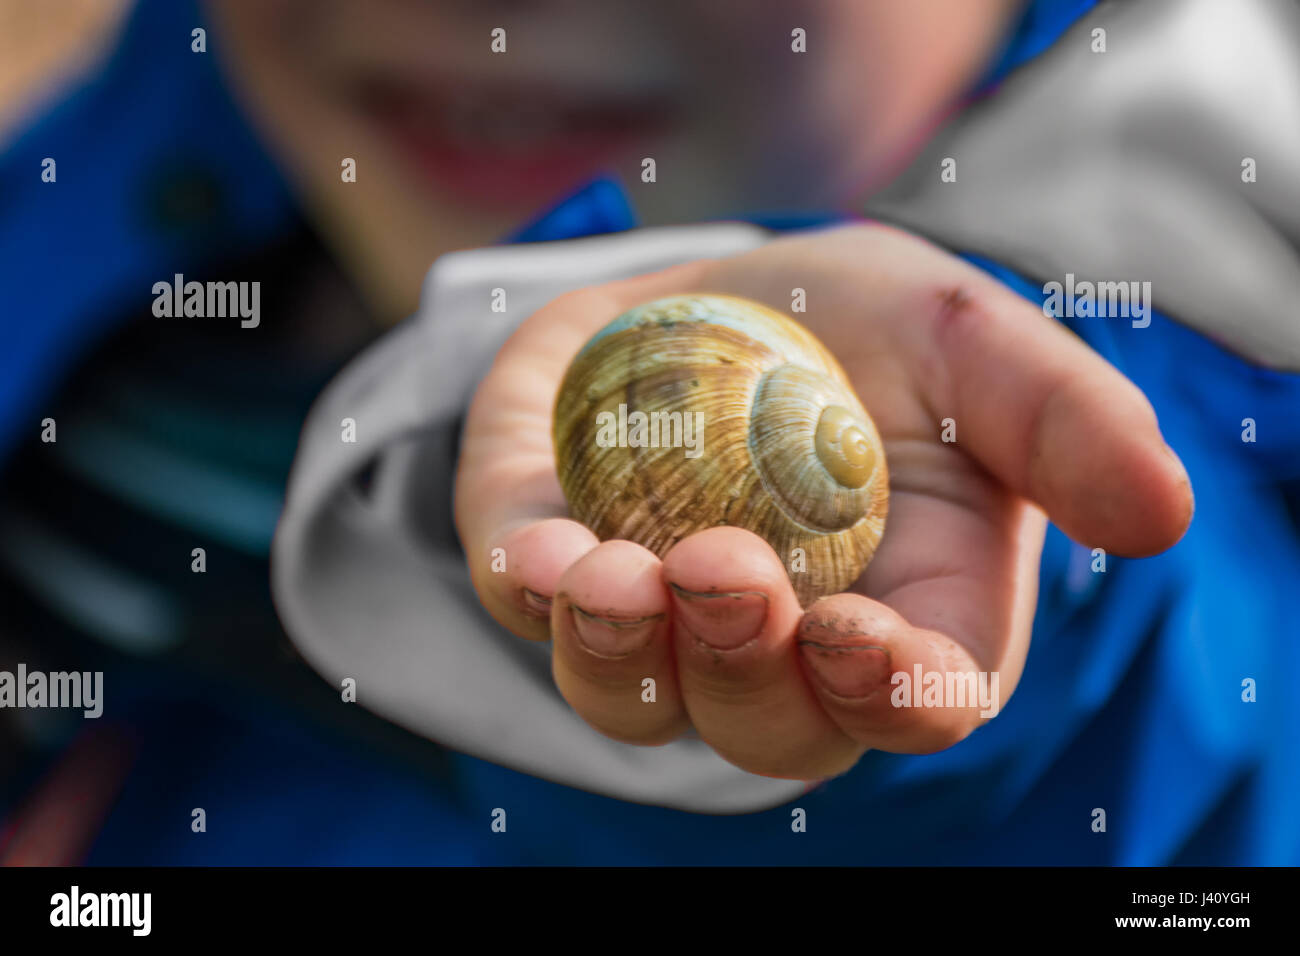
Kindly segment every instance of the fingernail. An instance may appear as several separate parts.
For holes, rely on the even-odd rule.
[[[768,610],[767,595],[757,591],[725,592],[706,592],[690,591],[670,582],[677,618],[698,641],[720,650],[733,650],[756,638],[761,632]]]
[[[815,677],[828,691],[837,696],[847,698],[864,698],[889,685],[891,660],[887,650],[879,646],[823,643],[804,639],[799,641],[801,650]]]
[[[523,604],[526,612],[538,617],[549,618],[551,612],[552,600],[525,587],[523,591]]]
[[[571,605],[574,628],[579,641],[591,652],[602,657],[623,657],[646,646],[653,635],[658,624],[664,617],[663,613],[636,618],[617,618],[593,614],[575,605]]]

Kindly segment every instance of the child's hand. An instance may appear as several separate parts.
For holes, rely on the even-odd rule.
[[[669,742],[691,726],[723,757],[754,774],[819,779],[847,771],[867,748],[921,754],[962,741],[981,721],[980,706],[894,707],[891,673],[996,672],[1002,705],[1016,686],[1027,654],[1046,514],[1076,541],[1120,555],[1145,556],[1172,546],[1188,527],[1194,505],[1186,472],[1162,439],[1151,407],[1139,390],[1063,327],[974,268],[912,236],[884,227],[864,225],[784,239],[731,259],[706,261],[566,295],[532,316],[502,349],[469,410],[457,479],[456,519],[480,599],[497,620],[521,637],[554,640],[554,677],[563,696],[593,727],[618,740],[651,745]],[[554,469],[550,422],[555,394],[569,362],[590,335],[624,310],[660,296],[714,291],[748,297],[788,313],[795,287],[806,289],[808,312],[797,315],[840,360],[883,437],[890,476],[890,509],[882,545],[854,589],[800,610],[781,561],[760,537],[723,526],[681,540],[662,560],[629,541],[601,542],[569,518]],[[504,549],[506,571],[491,571],[494,548]],[[643,702],[643,678],[655,680],[655,702]],[[940,440],[946,418],[955,422],[956,442]]]

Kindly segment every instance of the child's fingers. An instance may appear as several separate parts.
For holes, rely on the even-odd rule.
[[[978,692],[959,702],[939,696],[932,701],[936,706],[924,706],[925,675],[937,674],[950,687],[958,675],[973,674],[977,690],[979,667],[964,647],[945,635],[916,628],[890,607],[856,593],[841,593],[816,602],[799,623],[797,639],[802,665],[825,711],[845,733],[866,748],[908,753],[929,753],[944,749],[964,739],[981,722]]]
[[[551,518],[523,525],[508,533],[488,549],[475,578],[480,599],[488,611],[502,624],[518,636],[545,641],[550,637],[553,599],[563,574],[584,555],[596,548],[599,543],[595,535],[580,523],[564,518]]]
[[[664,576],[672,593],[674,640],[682,692],[691,722],[704,740],[727,760],[752,773],[798,779],[818,779],[844,772],[858,759],[864,749],[842,732],[825,713],[800,669],[794,637],[802,612],[782,564],[764,540],[739,528],[719,527],[694,534],[676,545],[664,558]]]
[[[668,593],[663,581],[661,563],[649,550],[628,541],[609,541],[588,552],[565,572],[558,583],[552,617],[553,672],[557,687],[574,710],[596,729],[613,738],[630,743],[649,745],[667,743],[690,727],[679,691],[671,639],[671,617]]]
[[[544,639],[549,635],[549,602],[560,576],[570,564],[597,544],[595,536],[565,517],[569,512],[557,479],[552,441],[552,415],[556,394],[568,364],[589,336],[610,320],[641,302],[692,288],[710,262],[703,260],[684,266],[562,295],[529,318],[505,344],[476,394],[465,422],[455,489],[455,521],[476,588],[484,605],[500,623],[521,636]]]
[[[845,732],[867,747],[894,752],[929,753],[958,743],[983,721],[996,715],[1018,684],[1028,647],[1037,593],[1037,574],[1046,522],[1042,512],[1002,492],[971,490],[966,494],[987,497],[977,512],[938,498],[903,492],[895,495],[894,534],[887,537],[860,585],[880,600],[857,593],[835,595],[813,604],[800,623],[798,639],[804,667],[827,712]]]
[[[929,383],[935,415],[952,418],[957,446],[966,450],[1013,490],[1039,503],[1057,525],[1075,540],[1128,556],[1145,556],[1173,546],[1186,530],[1194,507],[1190,484],[1181,463],[1162,439],[1152,407],[1139,389],[1071,333],[1008,290],[976,275],[969,282],[959,281],[935,302],[930,338],[939,355],[944,382]]]

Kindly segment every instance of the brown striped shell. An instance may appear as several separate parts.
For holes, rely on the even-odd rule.
[[[573,516],[602,539],[631,539],[662,557],[676,542],[697,531],[722,524],[745,528],[765,538],[783,562],[802,605],[845,589],[861,574],[881,539],[888,505],[888,473],[879,434],[836,360],[808,330],[791,319],[754,302],[728,295],[673,296],[640,306],[616,318],[590,340],[568,368],[555,404],[553,434],[558,477]]]

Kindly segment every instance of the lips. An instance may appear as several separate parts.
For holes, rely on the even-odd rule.
[[[400,150],[430,187],[440,195],[482,206],[511,207],[540,202],[573,187],[627,154],[639,143],[661,132],[669,120],[670,106],[665,97],[625,96],[614,99],[578,98],[516,87],[501,90],[481,89],[442,95],[418,88],[385,82],[369,84],[363,100],[366,114]]]

